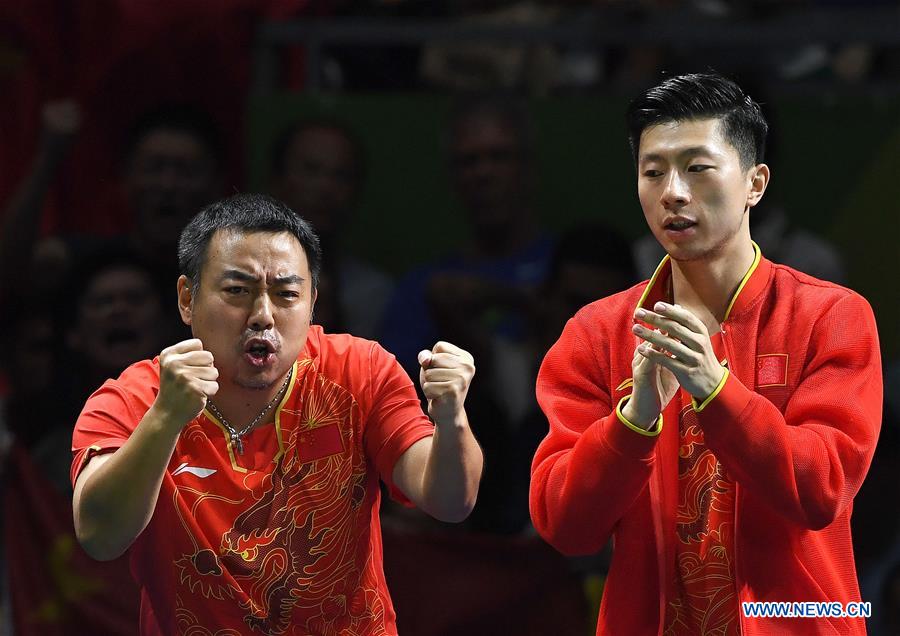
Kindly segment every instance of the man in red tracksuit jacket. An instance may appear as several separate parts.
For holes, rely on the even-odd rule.
[[[534,524],[543,537],[567,555],[595,552],[614,537],[614,555],[600,611],[598,635],[865,634],[865,620],[856,616],[860,599],[850,536],[851,505],[869,467],[880,428],[882,391],[878,340],[872,311],[861,295],[766,260],[749,235],[748,212],[763,197],[770,171],[762,161],[767,127],[758,107],[736,84],[717,75],[689,75],[669,78],[631,102],[627,118],[637,167],[639,197],[649,227],[668,253],[650,281],[586,306],[572,318],[542,364],[536,394],[551,426],[533,461],[530,506]],[[747,602],[786,602],[761,609],[783,616],[756,617]]]

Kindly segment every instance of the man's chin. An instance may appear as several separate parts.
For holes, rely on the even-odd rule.
[[[243,389],[259,391],[271,389],[277,385],[280,387],[285,378],[286,374],[291,373],[291,368],[289,367],[279,371],[272,369],[261,370],[256,373],[249,373],[245,372],[236,376],[233,384]]]
[[[711,257],[709,250],[687,249],[676,247],[667,252],[672,260],[678,262],[695,262],[707,260]]]
[[[270,388],[284,376],[271,373],[267,373],[256,376],[240,376],[236,378],[234,384],[241,388],[251,390],[265,390]]]

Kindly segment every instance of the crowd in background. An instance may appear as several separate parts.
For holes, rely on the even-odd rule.
[[[571,19],[627,24],[699,19],[763,21],[793,10],[859,3],[746,1],[540,2],[288,1],[164,2],[148,10],[136,1],[108,0],[91,8],[22,0],[0,8],[0,205],[0,335],[0,439],[3,603],[0,630],[26,634],[134,633],[138,599],[124,559],[98,565],[82,554],[71,531],[70,431],[86,397],[107,378],[189,335],[174,304],[179,230],[203,205],[245,186],[245,128],[255,26],[262,22],[331,17],[434,18],[473,25],[552,26]],[[320,67],[325,88],[341,91],[429,90],[459,94],[443,127],[446,176],[464,211],[468,235],[453,251],[398,274],[349,249],[341,236],[354,222],[367,177],[367,149],[354,123],[331,117],[298,117],[269,147],[266,189],[314,224],[326,254],[313,320],[328,330],[377,339],[414,375],[417,351],[443,338],[473,352],[478,370],[466,406],[485,455],[485,473],[476,510],[464,524],[450,528],[400,506],[384,504],[385,568],[404,634],[587,634],[593,626],[607,560],[606,553],[566,560],[544,545],[531,529],[527,504],[530,461],[548,426],[534,398],[534,380],[544,354],[579,307],[648,278],[662,254],[649,238],[625,236],[599,215],[555,234],[544,227],[535,191],[537,130],[523,97],[576,91],[623,91],[655,81],[662,69],[710,65],[710,51],[684,47],[520,45],[439,43],[369,48],[343,44],[327,48]],[[854,509],[856,555],[864,598],[875,606],[870,633],[900,633],[900,510],[894,495],[900,476],[900,362],[885,354],[885,417],[874,463]],[[875,87],[900,75],[897,51],[875,45],[811,43],[770,51],[761,59],[772,82],[765,90],[806,79]],[[843,254],[820,236],[793,224],[783,202],[773,199],[753,211],[752,233],[768,258],[852,287]],[[300,42],[282,50],[280,88],[303,92],[308,51]],[[742,72],[751,61],[745,53],[714,55],[719,72]],[[897,320],[878,315],[881,330],[898,329]]]

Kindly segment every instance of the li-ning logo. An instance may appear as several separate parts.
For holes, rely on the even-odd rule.
[[[202,468],[189,466],[187,462],[180,465],[172,474],[174,476],[184,473],[189,473],[200,478],[205,478],[217,472],[215,469]]]

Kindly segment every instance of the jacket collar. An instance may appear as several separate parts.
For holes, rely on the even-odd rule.
[[[762,256],[760,248],[755,242],[751,241],[754,251],[754,260],[739,284],[727,308],[723,322],[747,308],[766,286],[769,280],[772,262]],[[672,279],[672,267],[670,258],[667,254],[659,264],[644,289],[636,308],[652,309],[653,305],[658,301],[673,302]]]

